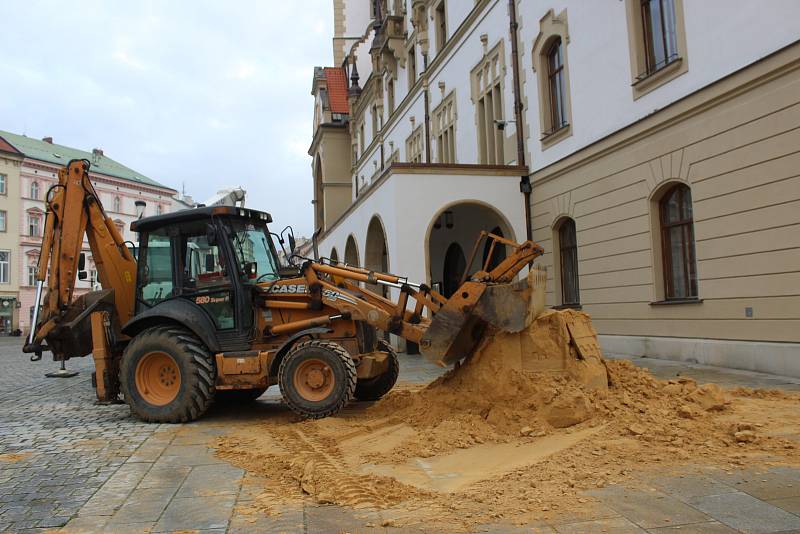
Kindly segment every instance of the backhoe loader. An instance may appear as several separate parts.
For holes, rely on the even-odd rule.
[[[478,237],[469,265],[484,250],[483,267],[467,277],[453,296],[447,299],[427,285],[410,283],[407,278],[322,259],[292,257],[292,265],[279,266],[276,246],[268,227],[272,217],[266,213],[234,206],[203,207],[139,219],[130,225],[140,238],[135,255],[105,212],[89,178],[90,161],[74,160],[59,172],[59,181],[47,194],[47,215],[38,269],[33,328],[23,350],[35,361],[48,349],[56,362],[91,354],[95,364],[93,380],[99,402],[126,401],[135,417],[151,422],[186,422],[200,417],[216,398],[257,399],[269,386],[278,384],[286,405],[305,418],[320,418],[336,413],[353,399],[376,400],[393,388],[399,373],[397,355],[378,330],[418,344],[424,356],[444,366],[471,355],[487,327],[515,333],[527,327],[532,319],[532,301],[541,297],[545,277],[534,268],[520,280],[517,275],[544,251],[532,241],[519,244],[485,232]],[[81,247],[86,234],[102,287],[73,299],[76,278],[82,274]],[[395,302],[367,288],[379,285],[394,288]],[[504,259],[497,251],[507,249]]]

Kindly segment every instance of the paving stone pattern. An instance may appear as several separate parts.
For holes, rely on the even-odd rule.
[[[236,467],[214,457],[209,445],[222,431],[221,419],[235,417],[266,417],[283,410],[278,393],[271,390],[252,406],[235,408],[215,407],[201,422],[185,425],[151,425],[132,420],[125,405],[96,405],[90,379],[92,367],[91,359],[70,360],[69,367],[80,371],[79,377],[47,380],[42,374],[57,367],[52,361],[32,363],[21,352],[21,339],[0,337],[0,532],[137,533],[188,531],[202,533],[418,533],[426,529],[379,527],[385,517],[377,510],[355,510],[309,503],[272,517],[244,513],[248,503],[258,495],[258,481]],[[800,469],[776,467],[764,472],[748,470],[730,474],[716,470],[642,481],[634,488],[612,486],[592,492],[603,502],[588,513],[565,514],[550,522],[521,526],[498,524],[476,526],[474,531],[497,534],[540,533],[642,532],[661,533],[800,532]],[[686,375],[724,384],[800,389],[798,380],[652,360],[639,360],[660,377]],[[401,355],[401,382],[425,384],[443,372],[418,357]]]

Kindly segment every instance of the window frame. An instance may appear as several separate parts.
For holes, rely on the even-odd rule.
[[[455,90],[452,90],[447,96],[443,97],[441,102],[435,107],[431,114],[432,118],[433,136],[436,143],[436,163],[453,164],[457,163],[456,131],[457,115]]]
[[[504,87],[506,71],[504,48],[504,40],[500,39],[492,49],[486,52],[481,60],[471,71],[471,98],[474,105],[475,116],[477,152],[477,163],[483,165],[504,165],[506,161],[506,147],[504,131],[497,127],[497,121],[504,121]]]
[[[448,41],[447,14],[446,0],[441,0],[433,7],[434,13],[434,29],[436,44],[436,55],[438,56]]]
[[[119,195],[115,195],[113,201],[113,211],[117,213],[121,213],[121,205],[122,203],[121,198]]]
[[[39,185],[38,181],[34,180],[30,183],[29,192],[30,198],[35,200],[39,200],[39,193],[40,195]]]
[[[41,237],[41,215],[37,213],[28,213],[27,215],[28,237]],[[35,226],[36,232],[33,231],[34,225],[35,220]]]
[[[7,258],[4,260],[0,259],[0,284],[10,284],[11,274],[11,250],[0,250],[0,255],[5,254]]]
[[[571,308],[580,308],[580,284],[579,277],[580,273],[579,266],[577,235],[577,229],[575,221],[572,217],[562,217],[558,222],[555,231],[557,238],[559,289],[560,307]],[[574,285],[566,283],[569,279],[567,269],[571,267],[572,280]],[[568,243],[565,237],[571,237]]]
[[[551,42],[547,49],[546,55],[547,59],[548,96],[549,100],[550,122],[550,130],[543,135],[550,135],[556,132],[560,129],[568,125],[566,105],[565,68],[563,58],[563,42],[560,37],[556,37]],[[557,67],[554,67],[554,57],[557,58],[558,63]]]
[[[540,31],[533,43],[532,54],[533,69],[536,73],[539,105],[540,139],[541,149],[545,150],[554,144],[572,135],[572,121],[569,64],[569,34],[566,8],[556,15],[552,8],[540,21]],[[560,67],[556,70],[552,69],[551,60],[554,50],[559,52]],[[560,92],[557,97],[552,87],[554,79],[558,80]],[[560,107],[556,105],[560,97]]]
[[[0,173],[0,195],[7,195],[8,193],[8,175],[4,173]]]
[[[649,58],[655,58],[654,53],[648,43],[653,42],[647,38],[651,28],[647,23],[647,15],[643,7],[647,1],[648,7],[650,0],[625,0],[629,46],[629,53],[631,68],[631,83],[633,100],[637,99],[665,84],[688,71],[688,57],[684,17],[683,0],[656,0],[663,14],[663,7],[667,2],[671,5],[674,23],[674,38],[675,50],[671,53],[667,52],[666,40],[664,44],[665,59],[662,65],[653,64]],[[666,39],[667,32],[663,31],[662,38]],[[662,28],[664,23],[662,18]]]
[[[0,233],[6,233],[8,228],[8,214],[7,210],[0,210],[0,220],[3,224],[0,224]]]
[[[423,161],[424,145],[422,131],[422,126],[417,126],[406,139],[406,162],[411,163],[422,163]]]
[[[678,183],[667,188],[658,201],[658,214],[663,275],[663,281],[664,301],[693,301],[699,298],[699,283],[697,271],[696,241],[694,231],[694,224],[692,200],[690,187],[686,184]],[[683,296],[679,296],[676,290],[676,283],[673,277],[674,258],[673,254],[672,229],[681,228],[681,261],[683,265]],[[667,204],[675,193],[679,194],[678,207],[680,219],[673,221],[668,220],[669,216]],[[684,217],[685,213],[689,213],[688,217]]]

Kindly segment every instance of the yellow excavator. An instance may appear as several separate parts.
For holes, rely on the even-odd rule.
[[[139,219],[130,226],[138,235],[138,248],[124,241],[105,211],[89,178],[90,161],[74,160],[59,172],[59,182],[48,191],[46,223],[38,268],[33,327],[23,349],[34,361],[50,350],[56,362],[91,354],[95,362],[94,385],[100,402],[126,401],[135,417],[152,422],[186,422],[200,417],[215,399],[244,401],[257,398],[270,386],[278,384],[285,403],[302,417],[317,418],[335,414],[353,399],[376,400],[393,388],[399,373],[397,354],[378,332],[393,334],[419,345],[423,355],[442,365],[452,364],[472,354],[487,328],[515,333],[529,326],[544,290],[545,272],[530,268],[527,278],[517,275],[544,251],[532,241],[519,244],[491,234],[480,234],[469,262],[471,266],[479,250],[487,250],[483,264],[448,299],[424,284],[412,284],[406,278],[331,261],[294,256],[294,237],[277,236],[269,231],[270,215],[256,210],[224,206],[203,207]],[[103,287],[73,299],[76,279],[85,278],[82,246],[85,234]],[[288,243],[289,265],[280,266],[275,242]],[[375,290],[379,285],[394,288],[397,300],[389,300]]]

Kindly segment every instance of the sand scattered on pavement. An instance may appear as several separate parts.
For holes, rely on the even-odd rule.
[[[372,406],[357,403],[340,416],[314,421],[299,421],[288,413],[272,419],[237,423],[217,442],[217,455],[261,478],[263,499],[253,501],[251,513],[274,513],[281,507],[306,498],[361,509],[381,509],[392,525],[422,525],[439,530],[463,530],[474,524],[496,521],[518,524],[569,513],[573,518],[591,510],[592,500],[584,491],[627,480],[633,473],[686,464],[716,466],[728,469],[754,464],[800,464],[800,413],[797,394],[739,388],[728,392],[713,384],[700,385],[690,378],[662,381],[628,361],[602,361],[577,364],[573,347],[566,369],[546,369],[553,361],[534,365],[507,365],[508,350],[483,350],[424,389],[397,389]],[[550,339],[560,330],[560,318],[547,316],[530,330]],[[585,368],[596,363],[603,368],[603,384],[597,382],[597,367]]]

